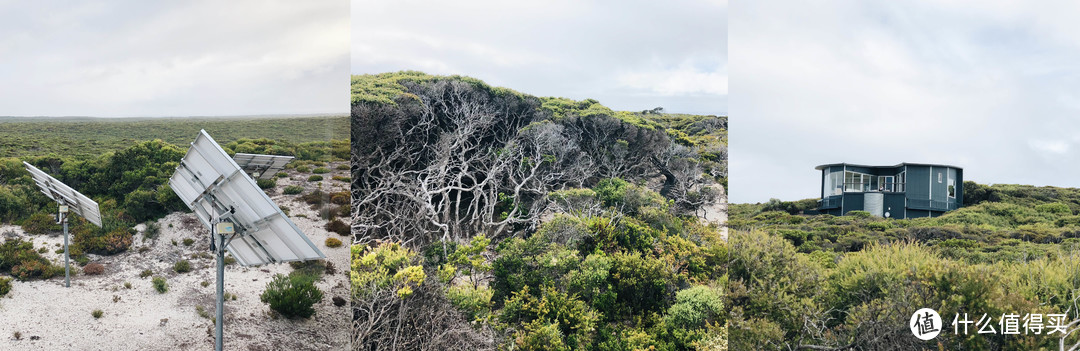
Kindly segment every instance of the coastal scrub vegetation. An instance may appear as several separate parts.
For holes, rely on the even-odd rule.
[[[729,244],[728,283],[725,305],[729,307],[731,349],[1046,349],[1069,348],[1080,342],[1078,335],[1042,334],[1001,335],[999,319],[1008,314],[1067,314],[1067,323],[1079,320],[1080,272],[1080,189],[1015,185],[984,185],[968,181],[965,185],[964,207],[933,218],[885,219],[854,211],[843,217],[813,214],[817,199],[731,205],[729,222],[732,232]],[[908,322],[915,310],[931,307],[942,316],[944,332],[929,342],[912,337]],[[976,320],[984,314],[992,317],[998,334],[955,334],[951,322],[958,313]]]
[[[442,77],[412,71],[353,77],[352,248],[353,348],[364,349],[670,350],[727,348],[727,317],[724,293],[728,252],[718,225],[701,219],[721,198],[726,177],[726,117],[666,114],[656,110],[637,112],[612,111],[595,101],[535,97],[465,77]]]

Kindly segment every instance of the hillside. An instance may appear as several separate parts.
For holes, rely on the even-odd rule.
[[[659,109],[637,112],[614,111],[593,100],[536,97],[461,76],[443,77],[410,71],[353,77],[353,235],[354,349],[367,350],[386,344],[393,349],[489,350],[494,349],[545,350],[654,348],[658,350],[726,348],[722,280],[727,252],[722,237],[727,171],[727,117],[668,114]]]
[[[730,206],[731,247],[732,259],[729,264],[732,348],[751,349],[776,349],[803,346],[897,349],[936,348],[941,344],[947,349],[1004,349],[1057,348],[1062,335],[982,335],[976,338],[953,334],[951,328],[930,343],[913,338],[906,326],[912,312],[923,307],[934,308],[948,324],[957,313],[995,316],[995,324],[1002,314],[1068,313],[1069,321],[1080,319],[1076,303],[1080,295],[1080,189],[1015,185],[984,185],[965,181],[965,206],[938,217],[899,220],[870,217],[868,213],[854,212],[844,217],[799,214],[816,206],[816,198],[790,202],[772,200],[765,204],[734,204]],[[1072,334],[1065,339],[1066,346],[1078,342],[1078,337]]]

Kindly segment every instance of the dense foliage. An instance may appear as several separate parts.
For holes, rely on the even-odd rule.
[[[957,313],[994,316],[994,324],[1004,313],[1068,313],[1069,322],[1080,319],[1077,309],[1080,290],[1080,189],[1010,185],[983,185],[965,181],[965,207],[934,218],[896,220],[871,217],[868,212],[854,211],[843,217],[799,214],[816,206],[814,200],[731,205],[729,224],[733,229],[730,249],[728,302],[731,306],[731,345],[733,349],[846,348],[863,349],[1000,349],[1059,348],[1060,335],[954,334],[950,323]],[[914,311],[927,306],[940,313],[948,331],[926,343],[913,337],[907,324]],[[1065,339],[1066,347],[1080,340],[1074,335]]]
[[[723,289],[728,253],[716,225],[704,223],[697,215],[702,208],[717,201],[716,184],[726,179],[726,117],[612,111],[593,100],[580,101],[558,98],[538,98],[464,77],[438,77],[414,71],[353,77],[353,228],[352,271],[355,349],[368,349],[671,350],[726,348],[727,325]]]
[[[314,280],[303,275],[293,274],[287,275],[277,274],[267,285],[265,290],[260,296],[260,300],[269,305],[271,309],[288,318],[309,318],[315,313],[314,304],[322,301],[323,295],[322,291],[315,286]]]

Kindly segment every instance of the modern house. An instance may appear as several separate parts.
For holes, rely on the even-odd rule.
[[[824,214],[841,215],[857,210],[870,212],[873,216],[896,218],[934,217],[958,208],[963,205],[963,168],[948,165],[932,164],[903,163],[892,166],[874,166],[839,163],[822,165],[815,168],[822,171],[822,192],[819,204],[819,212]]]

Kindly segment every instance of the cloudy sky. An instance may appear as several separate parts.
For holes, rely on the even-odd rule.
[[[491,84],[538,96],[559,96],[577,99],[593,98],[614,109],[637,111],[660,106],[671,112],[723,115],[727,113],[727,1],[575,1],[565,0],[525,2],[472,0],[458,1],[414,1],[353,0],[352,73],[363,74],[405,70],[417,70],[440,75],[460,74],[481,79]]]
[[[1080,3],[1061,1],[1047,7],[1009,1],[910,1],[900,2],[824,1],[806,2],[744,1],[733,4],[730,10],[731,203],[762,202],[772,198],[790,200],[820,197],[820,172],[813,169],[818,164],[841,162],[890,165],[902,162],[943,163],[964,167],[966,179],[984,183],[1008,183],[1080,187],[1080,22],[1076,18]]]
[[[171,116],[327,113],[348,113],[349,0],[323,1],[211,1],[207,0],[172,2],[146,1],[26,1],[0,0],[0,101],[0,116]]]

